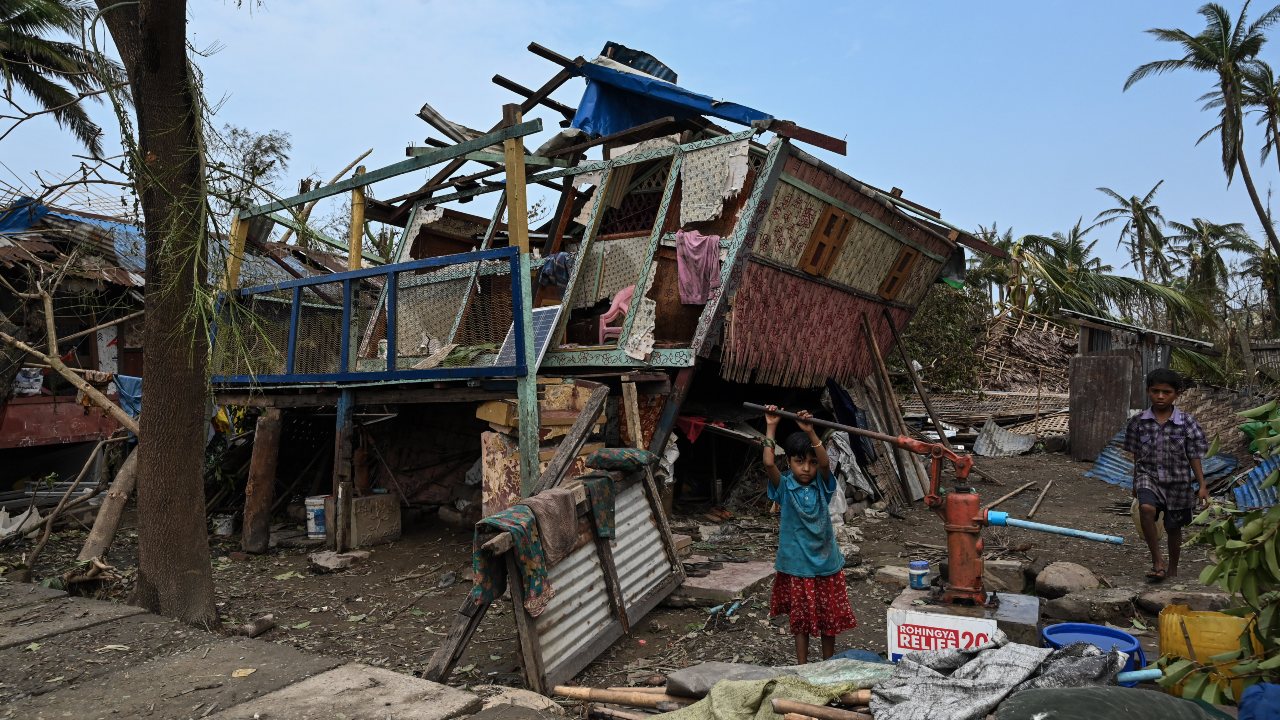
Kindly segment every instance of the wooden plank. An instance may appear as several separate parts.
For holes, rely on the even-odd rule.
[[[450,675],[490,607],[490,603],[485,603],[479,606],[473,605],[468,597],[463,599],[463,604],[455,617],[448,633],[423,671],[422,678],[433,682],[444,683]]]
[[[556,486],[561,482],[565,473],[577,457],[595,425],[596,421],[603,409],[609,393],[608,386],[601,384],[596,386],[586,400],[578,417],[558,447],[555,455],[537,481],[531,494],[535,494]]]
[[[842,155],[847,155],[847,144],[844,140],[802,127],[792,121],[780,120],[771,120],[766,129],[780,136],[792,139]]]
[[[664,499],[658,490],[655,478],[650,467],[646,467],[644,471],[644,484],[645,496],[648,502],[656,524],[668,560],[672,565],[679,580],[677,586],[684,581],[685,577],[683,567],[667,517],[667,513],[664,507]]]
[[[1070,409],[1069,438],[1072,458],[1076,460],[1094,460],[1114,435],[1125,427],[1128,418],[1133,370],[1132,358],[1121,355],[1096,355],[1073,356],[1070,361]]]
[[[609,538],[600,536],[601,529],[596,515],[588,506],[587,514],[605,580],[606,591],[610,599],[614,616],[620,622],[624,635],[631,631],[621,583],[613,556]]]
[[[641,424],[638,406],[638,397],[635,383],[626,382],[622,383],[623,406],[628,429],[632,439],[632,444],[637,448],[643,448],[643,429]]]
[[[524,608],[525,596],[521,575],[513,553],[506,553],[508,584],[513,604],[513,615],[517,630],[517,641],[522,668],[529,688],[541,694],[546,694],[548,687],[535,621]],[[503,537],[510,537],[505,532]]]
[[[252,553],[264,553],[269,550],[271,511],[273,505],[282,425],[282,411],[277,408],[268,408],[257,420],[246,488],[242,536],[242,550]]]
[[[892,428],[891,432],[901,436],[907,434],[897,398],[869,318],[865,313],[861,316],[866,344],[871,351],[873,362],[873,376],[877,379],[885,416],[885,422]],[[900,448],[894,447],[906,493],[913,501],[921,499],[927,491],[927,482],[923,480],[923,469],[917,469],[918,457]]]

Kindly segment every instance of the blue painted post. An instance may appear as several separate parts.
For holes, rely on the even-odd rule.
[[[333,479],[334,517],[326,520],[333,523],[334,550],[342,552],[350,548],[350,532],[351,498],[354,489],[352,460],[353,416],[354,392],[350,389],[343,389],[338,398],[336,409],[334,478]]]
[[[386,328],[385,337],[387,345],[387,371],[393,373],[396,369],[396,363],[398,354],[397,347],[397,304],[398,298],[397,273],[393,271],[387,274],[386,283]]]
[[[340,335],[340,342],[339,373],[347,373],[350,365],[350,343],[352,312],[352,284],[350,279],[343,279],[342,284],[342,309]]]
[[[301,297],[302,290],[300,286],[293,288],[292,295],[290,319],[285,373],[291,375],[295,373],[296,359],[296,347],[302,302]]]
[[[508,230],[511,245],[519,248],[518,272],[512,276],[513,288],[513,327],[517,332],[518,350],[522,350],[520,364],[524,365],[524,373],[517,381],[519,421],[519,443],[522,496],[531,494],[539,476],[540,422],[537,393],[537,369],[536,348],[533,339],[531,271],[527,208],[527,192],[523,140],[517,136],[504,141]],[[519,125],[523,119],[519,104],[510,104],[503,107],[504,123],[509,126]]]

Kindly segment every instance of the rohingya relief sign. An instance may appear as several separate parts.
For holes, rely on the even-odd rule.
[[[907,653],[922,651],[975,648],[988,643],[997,630],[996,620],[896,609],[889,609],[887,616],[887,645],[891,662],[896,662]]]

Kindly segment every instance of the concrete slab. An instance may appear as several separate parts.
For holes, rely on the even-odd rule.
[[[41,603],[45,601],[64,597],[68,594],[64,591],[47,588],[37,584],[8,582],[0,580],[0,612],[17,608]]]
[[[1026,564],[1016,560],[984,560],[983,583],[984,587],[988,592],[1009,593],[1023,593],[1026,589],[1027,583],[1025,575]]]
[[[66,632],[39,640],[39,648],[28,650],[26,644],[0,650],[0,667],[6,668],[0,686],[0,706],[56,691],[123,668],[143,663],[152,658],[174,654],[211,642],[216,636],[170,619],[143,613],[104,623],[82,632]]]
[[[469,720],[562,720],[564,711],[556,712],[545,710],[539,710],[524,706],[508,704],[501,704],[487,707],[469,718]]]
[[[901,588],[908,588],[910,581],[909,569],[904,566],[895,566],[891,565],[878,568],[875,573],[874,579],[878,583],[892,587]]]
[[[196,718],[243,703],[336,667],[343,663],[339,659],[307,654],[288,646],[246,639],[216,641],[180,654],[164,657],[88,680],[73,687],[56,690],[40,697],[13,704],[14,716],[38,720],[74,718],[88,720],[128,718]],[[253,673],[233,678],[234,671],[252,669]]]
[[[254,720],[258,718],[271,718],[275,720],[380,720],[393,717],[399,720],[449,720],[474,713],[481,708],[482,700],[476,695],[433,682],[358,663],[350,663],[210,716],[210,720]]]
[[[23,645],[62,633],[84,629],[132,615],[144,613],[144,609],[120,604],[77,598],[64,597],[0,613],[0,649]]]
[[[775,573],[773,563],[756,561],[742,563],[724,563],[721,569],[711,571],[704,577],[688,577],[680,587],[675,590],[671,597],[677,602],[713,605],[742,598],[767,586]],[[701,556],[693,556],[687,559],[688,563],[708,562],[708,558]]]

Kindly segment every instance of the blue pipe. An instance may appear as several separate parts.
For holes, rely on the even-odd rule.
[[[988,525],[1016,527],[1100,542],[1115,544],[1123,544],[1123,538],[1069,528],[1045,524],[1012,518],[1006,512],[990,510],[986,512]]]
[[[1133,683],[1157,680],[1163,676],[1163,671],[1159,668],[1148,668],[1144,669],[1117,673],[1116,679],[1117,683]]]

